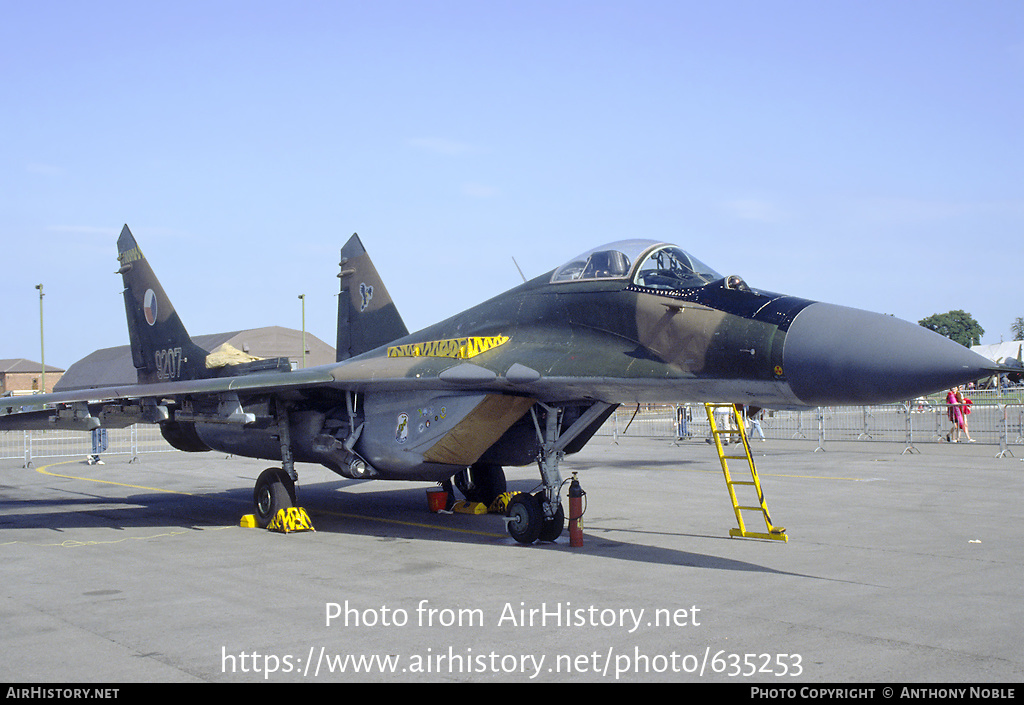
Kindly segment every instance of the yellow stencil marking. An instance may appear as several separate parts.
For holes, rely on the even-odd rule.
[[[388,348],[388,357],[434,357],[460,359],[468,359],[504,344],[510,339],[506,336],[488,336],[486,337],[469,337],[407,344]]]

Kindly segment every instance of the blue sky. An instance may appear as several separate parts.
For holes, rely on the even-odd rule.
[[[46,361],[64,368],[93,350],[127,342],[114,241],[127,222],[193,335],[277,324],[299,329],[305,293],[307,331],[334,344],[339,247],[358,231],[411,329],[416,330],[520,283],[513,257],[531,277],[601,243],[637,236],[674,242],[722,272],[742,274],[752,286],[917,319],[964,308],[986,328],[983,342],[999,342],[1024,310],[1018,273],[1024,244],[1024,5],[1017,0],[872,2],[580,0],[193,2],[76,2],[0,0],[0,236],[4,249],[0,358],[39,358],[39,283],[44,283]]]

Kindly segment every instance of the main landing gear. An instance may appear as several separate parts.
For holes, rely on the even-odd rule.
[[[276,405],[277,409],[277,423],[282,459],[282,467],[267,468],[258,476],[254,489],[255,520],[260,529],[267,527],[280,510],[296,506],[296,486],[297,478],[291,448],[288,411],[285,404],[278,401]]]
[[[466,498],[470,502],[478,502],[490,506],[496,498],[505,493],[507,488],[505,475],[501,465],[486,463],[478,463],[457,474],[453,478],[454,485]]]
[[[510,499],[505,518],[507,530],[514,540],[523,544],[531,544],[538,540],[548,542],[555,541],[564,530],[565,517],[560,498],[562,482],[558,467],[566,447],[581,433],[597,420],[613,405],[598,401],[589,408],[568,428],[560,432],[560,418],[562,409],[538,402],[531,410],[540,448],[537,459],[541,475],[543,488],[534,494],[518,493]],[[537,410],[538,405],[546,412],[543,428]]]

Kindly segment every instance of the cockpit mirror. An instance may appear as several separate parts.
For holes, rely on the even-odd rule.
[[[725,288],[746,292],[750,292],[750,288],[744,280],[739,275],[729,275],[724,282]]]

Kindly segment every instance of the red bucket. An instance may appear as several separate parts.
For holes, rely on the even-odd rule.
[[[429,510],[434,513],[440,512],[446,508],[448,500],[448,493],[442,488],[432,488],[426,490],[428,505]]]

